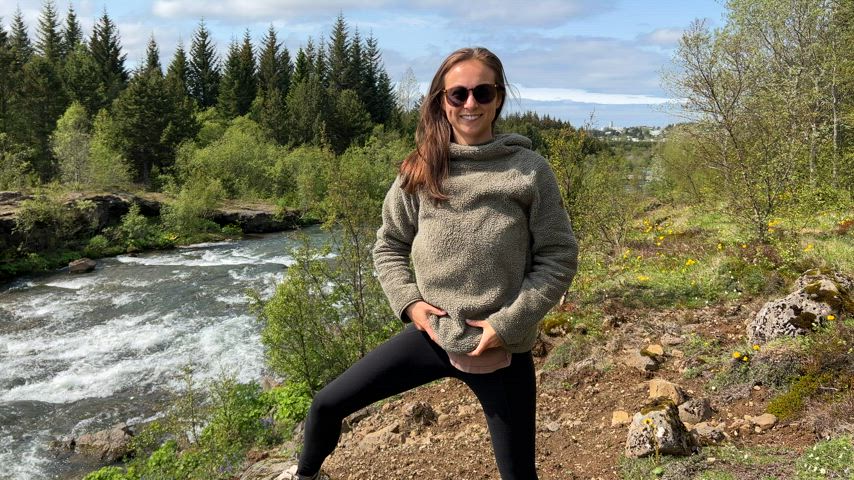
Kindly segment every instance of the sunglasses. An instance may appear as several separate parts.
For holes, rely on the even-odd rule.
[[[461,86],[453,87],[448,89],[444,89],[443,91],[449,104],[455,107],[463,106],[469,98],[469,93],[474,96],[475,101],[480,104],[486,104],[492,102],[496,97],[499,91],[503,91],[505,87],[495,84],[481,84],[472,88],[468,88]]]

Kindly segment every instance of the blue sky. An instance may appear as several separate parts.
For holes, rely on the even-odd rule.
[[[410,66],[421,84],[428,83],[442,58],[460,46],[481,45],[491,49],[503,60],[510,81],[516,88],[520,97],[508,104],[510,110],[532,110],[567,120],[576,125],[591,121],[596,126],[664,125],[679,120],[668,113],[668,95],[659,78],[668,67],[680,34],[694,19],[706,19],[712,27],[723,24],[722,0],[541,0],[535,3],[516,0],[486,0],[462,3],[457,0],[227,0],[215,2],[199,0],[94,1],[83,0],[72,2],[87,35],[105,8],[118,27],[130,67],[142,59],[149,38],[153,34],[160,48],[163,64],[167,66],[180,38],[188,46],[201,17],[212,32],[222,56],[231,39],[240,39],[247,28],[257,45],[271,23],[293,55],[308,37],[327,37],[337,14],[343,13],[351,29],[357,28],[362,35],[373,34],[378,40],[389,75],[396,83]],[[33,39],[38,16],[43,4],[41,0],[0,0],[2,23],[7,29],[16,8],[20,7]],[[69,2],[56,0],[56,6],[63,21]]]

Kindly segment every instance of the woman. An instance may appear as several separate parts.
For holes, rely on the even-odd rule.
[[[321,465],[337,444],[342,420],[349,414],[376,401],[443,377],[457,377],[472,389],[484,409],[501,478],[536,480],[535,459],[536,384],[531,352],[540,320],[568,288],[576,269],[577,247],[554,175],[543,158],[530,150],[530,140],[516,134],[494,136],[493,128],[506,98],[506,78],[500,59],[484,48],[464,48],[453,53],[439,66],[422,106],[416,136],[417,148],[402,163],[399,174],[383,202],[383,223],[373,252],[380,281],[395,313],[410,326],[368,354],[315,396],[306,424],[304,446],[299,463],[281,478],[318,479]]]

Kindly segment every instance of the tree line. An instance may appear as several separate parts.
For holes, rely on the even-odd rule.
[[[305,144],[324,146],[339,154],[354,142],[364,142],[374,125],[400,122],[392,83],[383,65],[377,39],[350,28],[342,14],[337,17],[328,39],[308,39],[293,57],[271,25],[256,47],[248,30],[229,45],[224,59],[219,58],[210,30],[202,19],[197,26],[188,49],[180,42],[164,72],[156,39],[151,36],[143,62],[132,70],[128,69],[117,26],[105,9],[87,39],[72,5],[62,21],[53,0],[47,0],[41,10],[34,40],[30,38],[20,8],[14,13],[7,33],[0,18],[0,189],[22,188],[52,181],[103,186],[132,182],[151,186],[155,176],[172,168],[180,144],[196,138],[204,128],[201,114],[227,122],[246,115],[276,144],[292,147]]]

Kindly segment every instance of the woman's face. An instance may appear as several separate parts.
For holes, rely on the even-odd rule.
[[[486,143],[493,139],[492,123],[496,115],[496,111],[502,100],[500,93],[491,102],[484,104],[479,104],[470,91],[468,97],[463,105],[456,107],[450,104],[444,94],[442,95],[443,109],[452,128],[455,142],[464,145],[474,145]],[[479,60],[471,59],[456,63],[444,76],[444,88],[449,89],[460,86],[470,89],[482,84],[496,84],[496,73]]]

